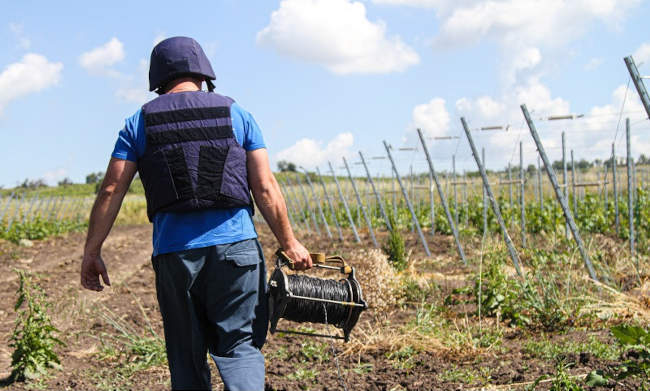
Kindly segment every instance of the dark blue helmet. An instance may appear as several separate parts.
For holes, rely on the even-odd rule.
[[[205,80],[209,91],[214,90],[214,85],[211,80],[217,79],[208,59],[201,47],[194,39],[187,37],[171,37],[160,42],[153,49],[151,54],[149,75],[150,91],[158,90],[169,82],[177,78],[187,76],[202,76]]]

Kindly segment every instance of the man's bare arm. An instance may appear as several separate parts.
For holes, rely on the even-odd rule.
[[[122,202],[137,169],[137,163],[121,159],[111,158],[103,181],[91,211],[81,270],[81,283],[84,288],[97,291],[104,290],[99,279],[100,274],[105,285],[110,285],[107,271],[101,256],[101,248],[118,214]]]
[[[295,237],[288,218],[286,205],[278,184],[270,168],[267,150],[263,148],[247,152],[248,181],[258,208],[282,247],[289,257],[294,260],[296,269],[306,269],[312,267],[312,261],[308,251],[304,247]]]

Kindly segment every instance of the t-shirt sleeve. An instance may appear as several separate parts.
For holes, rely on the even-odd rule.
[[[258,125],[253,116],[238,105],[234,103],[231,108],[234,114],[235,112],[242,118],[244,135],[242,145],[245,150],[250,151],[266,147],[261,130]]]
[[[142,138],[138,131],[139,129],[141,111],[138,112],[126,120],[124,128],[120,131],[111,156],[118,159],[127,160],[137,162],[138,158],[142,151],[140,139]]]

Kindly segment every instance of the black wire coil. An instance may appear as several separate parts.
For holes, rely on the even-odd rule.
[[[328,303],[305,300],[297,298],[290,298],[282,318],[297,322],[325,323],[341,327],[348,318],[350,308],[336,303]],[[304,275],[288,275],[288,288],[294,295],[306,297],[324,299],[343,302],[349,302],[353,301],[352,294],[350,290],[349,283],[345,280],[338,281],[336,280],[315,278]]]

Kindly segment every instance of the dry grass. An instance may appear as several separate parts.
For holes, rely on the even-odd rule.
[[[398,274],[395,270],[389,263],[388,258],[384,253],[377,249],[360,249],[350,254],[348,262],[358,270],[363,271],[355,275],[363,289],[363,295],[370,308],[378,313],[394,310],[399,300],[400,278]]]
[[[119,225],[149,224],[146,208],[146,199],[140,195],[126,195],[115,223]]]

